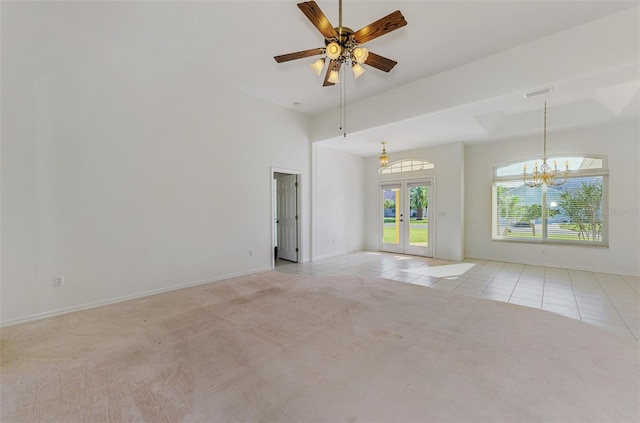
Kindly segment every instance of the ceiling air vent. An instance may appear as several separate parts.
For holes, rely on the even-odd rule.
[[[544,88],[543,88],[523,93],[524,98],[528,98],[539,95],[550,93],[554,90],[552,86]]]

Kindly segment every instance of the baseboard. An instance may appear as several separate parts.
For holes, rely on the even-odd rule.
[[[105,300],[87,303],[83,304],[30,315],[2,322],[0,322],[0,327],[6,327],[48,318],[84,310],[105,306],[135,299],[177,290],[199,285],[216,282],[229,279],[272,270],[270,267],[262,267],[243,272],[226,275],[172,286],[123,296]]]
[[[543,261],[527,260],[529,261],[519,260],[506,260],[503,258],[487,256],[476,255],[472,256],[465,256],[465,259],[471,259],[491,261],[505,262],[525,265],[546,267],[553,268],[569,269],[570,270],[592,272],[597,273],[614,274],[626,276],[637,277],[640,275],[628,274],[624,272],[616,271],[595,266],[588,266],[582,267],[556,263],[550,264]]]
[[[315,261],[334,257],[360,251],[365,251],[363,250],[351,250],[349,251],[345,251],[328,254],[320,256],[313,257],[311,261]]]

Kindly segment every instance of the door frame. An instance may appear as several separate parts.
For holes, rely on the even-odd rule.
[[[436,180],[435,176],[427,176],[423,177],[418,177],[402,179],[398,179],[380,180],[378,184],[378,221],[377,225],[378,229],[378,250],[392,252],[399,254],[416,255],[415,249],[410,248],[408,238],[410,231],[409,224],[410,226],[410,210],[408,210],[408,185],[413,183],[426,182],[429,186],[428,243],[429,255],[419,255],[426,257],[435,257],[435,243],[436,233],[435,210],[437,206],[436,197],[436,187],[435,189]],[[384,208],[381,206],[383,202],[382,187],[388,185],[400,185],[401,193],[401,203],[399,211],[402,215],[406,215],[407,223],[401,226],[401,235],[402,243],[398,245],[397,251],[383,250],[383,226],[379,223],[384,221]]]
[[[271,269],[275,269],[275,247],[277,243],[276,215],[277,201],[277,190],[275,184],[275,174],[278,173],[293,175],[297,175],[298,188],[296,194],[296,201],[298,218],[296,222],[297,243],[298,247],[298,263],[300,263],[303,256],[302,241],[303,239],[301,230],[303,217],[302,202],[303,173],[299,170],[273,167],[271,167],[270,175],[271,195],[271,246],[270,250],[271,264]]]

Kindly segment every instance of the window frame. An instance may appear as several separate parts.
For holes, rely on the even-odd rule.
[[[548,238],[546,207],[544,205],[546,197],[546,185],[543,189],[541,205],[543,209],[541,219],[542,225],[541,238],[510,237],[498,234],[498,221],[497,188],[500,183],[511,182],[522,182],[522,173],[514,175],[497,176],[499,169],[517,164],[521,165],[533,161],[542,162],[542,158],[537,156],[500,163],[493,167],[493,172],[491,202],[491,240],[498,242],[515,242],[536,244],[581,246],[609,248],[609,228],[608,213],[604,212],[608,209],[609,181],[609,161],[608,156],[595,154],[567,154],[563,155],[555,155],[546,161],[552,163],[554,159],[564,160],[568,158],[597,159],[602,160],[602,168],[578,169],[570,170],[568,179],[588,177],[602,177],[602,214],[601,241],[588,241]]]
[[[389,175],[399,173],[413,172],[429,170],[435,170],[435,163],[424,160],[418,159],[402,159],[389,164],[384,167],[379,169],[379,175]],[[420,167],[416,169],[413,167]]]

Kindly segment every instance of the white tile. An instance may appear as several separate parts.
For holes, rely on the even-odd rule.
[[[453,292],[454,291],[456,287],[454,286],[443,284],[441,284],[440,282],[429,286],[432,288],[440,290],[449,292]]]
[[[593,320],[602,322],[607,323],[621,325],[625,325],[625,323],[621,317],[617,314],[604,313],[600,313],[586,310],[580,310],[580,313],[582,320]]]
[[[473,279],[466,279],[460,284],[466,287],[480,288],[484,289],[485,287],[489,285],[489,282]]]
[[[569,270],[568,272],[570,277],[573,282],[578,281],[592,281],[596,282],[597,280],[595,276],[592,272],[576,270]]]
[[[640,329],[640,319],[629,318],[627,317],[628,318],[623,318],[624,322],[629,328],[633,330],[635,329],[636,330]]]
[[[502,287],[493,287],[490,285],[484,289],[483,293],[493,294],[510,296],[514,290],[510,289],[506,289]]]
[[[517,298],[518,299],[524,300],[537,301],[541,303],[543,298],[542,294],[528,293],[524,292],[520,292],[514,291],[511,296],[511,299]]]
[[[547,295],[543,295],[543,305],[554,305],[566,307],[577,308],[577,304],[574,298],[561,298],[551,297]]]
[[[405,275],[397,275],[395,276],[390,278],[390,279],[398,281],[407,282],[413,281],[417,279],[417,277]]]
[[[604,304],[613,305],[606,295],[606,294],[602,293],[601,295],[592,294],[586,295],[583,293],[576,292],[575,295],[576,299],[579,303],[599,305]]]
[[[538,288],[534,287],[523,286],[519,283],[514,289],[514,294],[516,293],[527,294],[538,295],[542,296],[543,294],[543,288],[541,287]]]
[[[525,265],[495,261],[468,259],[463,262],[476,264],[461,277],[454,279],[439,279],[400,271],[406,269],[413,269],[458,263],[452,261],[424,258],[379,252],[356,252],[307,263],[293,263],[278,261],[275,271],[301,275],[313,275],[357,274],[394,279],[448,291],[531,307],[544,309],[578,319],[582,316],[583,320],[594,322],[605,329],[623,336],[639,338],[640,326],[640,281],[638,277],[538,266]]]
[[[545,304],[543,300],[542,309],[548,311],[558,314],[560,314],[577,319],[580,319],[580,315],[577,307],[570,307],[558,305],[550,304]]]
[[[608,295],[609,299],[613,304],[622,306],[633,307],[640,310],[640,298],[636,295],[631,295],[627,294],[627,295],[616,296]]]
[[[537,300],[536,299],[532,299],[513,297],[513,296],[509,299],[509,303],[514,304],[516,304],[528,307],[539,309],[541,309],[541,303],[542,303],[541,299]]]
[[[596,320],[587,319],[583,319],[583,321],[605,329],[609,331],[617,334],[621,336],[627,337],[634,338],[633,334],[626,325],[621,325],[613,324]]]
[[[640,311],[636,309],[621,308],[621,307],[616,306],[616,309],[618,312],[623,318],[638,319],[640,318]]]
[[[480,298],[490,299],[498,301],[506,302],[509,300],[510,296],[509,294],[498,293],[494,292],[483,292],[479,295],[479,299]]]
[[[453,292],[459,294],[468,296],[475,297],[479,296],[482,291],[482,289],[478,289],[470,288],[462,286],[458,286]]]
[[[492,281],[487,287],[487,288],[504,290],[513,291],[516,285],[516,283],[512,283],[496,282]]]
[[[528,281],[537,282],[544,281],[544,273],[528,273],[525,271],[523,272],[522,272],[519,278],[520,281]]]
[[[435,278],[427,276],[422,276],[414,280],[415,283],[418,283],[425,286],[430,286],[435,284],[439,282],[440,280],[439,278]]]
[[[574,286],[574,293],[576,297],[591,297],[600,298],[606,295],[601,289],[597,288],[590,288],[588,289]]]
[[[613,305],[606,299],[600,299],[601,302],[596,304],[590,303],[586,303],[579,301],[577,302],[579,310],[595,313],[606,314],[619,315],[617,311]]]

